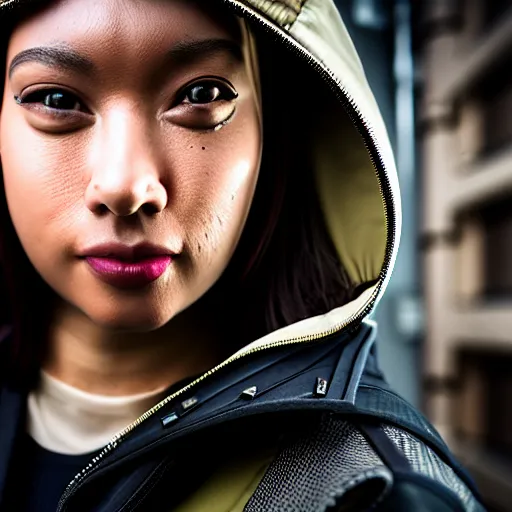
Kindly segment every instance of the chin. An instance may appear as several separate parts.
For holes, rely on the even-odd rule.
[[[174,316],[173,312],[157,306],[153,306],[149,300],[137,305],[131,304],[123,304],[122,301],[115,301],[111,300],[106,304],[96,304],[91,308],[78,306],[94,324],[108,330],[118,331],[141,332],[148,332],[153,331],[162,327],[171,320]]]
[[[136,319],[132,317],[123,315],[119,315],[112,318],[89,316],[91,321],[98,326],[104,329],[117,332],[133,332],[131,333],[139,332],[141,333],[154,331],[164,326],[168,322],[164,321],[159,321],[149,316],[145,318],[141,317]]]

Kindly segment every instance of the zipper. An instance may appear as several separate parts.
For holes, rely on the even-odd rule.
[[[0,9],[7,8],[11,6],[16,3],[19,3],[19,0],[4,0],[4,1],[0,3]]]
[[[391,186],[382,161],[380,148],[372,129],[359,110],[355,102],[335,76],[315,57],[294,39],[266,18],[237,0],[220,0],[240,16],[255,23],[266,32],[273,36],[319,73],[344,108],[350,119],[360,134],[378,178],[386,221],[387,235],[385,257],[377,285],[372,295],[363,307],[343,322],[325,331],[277,341],[262,345],[234,355],[183,388],[161,401],[116,435],[98,455],[92,459],[90,463],[76,475],[66,488],[59,502],[57,512],[63,512],[66,507],[66,502],[77,490],[86,478],[90,476],[105,458],[135,429],[169,403],[230,364],[244,357],[266,350],[305,342],[318,341],[357,323],[370,313],[377,301],[384,280],[391,266],[392,250],[395,241],[396,221]],[[5,0],[0,6],[0,10],[23,2],[21,0]]]
[[[6,9],[13,9],[15,5],[19,5],[31,3],[37,3],[41,1],[42,0],[0,0],[0,11],[5,8]]]

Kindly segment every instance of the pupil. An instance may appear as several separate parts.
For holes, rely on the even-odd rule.
[[[207,103],[211,102],[215,100],[217,96],[218,89],[215,87],[196,86],[191,90],[190,97],[190,101],[197,103]]]
[[[75,108],[75,103],[74,99],[60,92],[56,92],[54,93],[48,94],[45,98],[44,104],[50,108],[71,110]]]

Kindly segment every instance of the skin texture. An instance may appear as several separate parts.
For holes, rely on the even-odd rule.
[[[190,42],[221,40],[239,45],[240,35],[190,0],[58,0],[14,29],[8,48],[4,93],[0,115],[0,151],[7,202],[14,228],[33,266],[61,299],[50,332],[50,350],[44,368],[59,379],[87,390],[107,394],[137,393],[165,386],[210,367],[223,355],[216,345],[221,327],[218,314],[205,307],[200,299],[212,288],[228,265],[243,231],[258,177],[262,145],[258,103],[246,62],[223,44],[179,56],[177,52]],[[114,241],[131,247],[144,241],[164,247],[177,255],[164,274],[151,284],[139,289],[120,289],[99,280],[83,257],[91,246]],[[48,62],[23,61],[9,73],[9,67],[20,52],[37,47],[71,50],[80,54],[81,72]],[[198,104],[189,86],[204,85],[194,92],[215,100]],[[64,106],[58,113],[44,105],[44,101]],[[61,100],[50,93],[65,93]]]

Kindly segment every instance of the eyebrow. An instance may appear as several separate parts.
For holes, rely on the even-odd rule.
[[[25,63],[34,62],[42,64],[48,67],[57,67],[87,75],[92,74],[95,70],[95,66],[93,62],[66,45],[60,44],[52,46],[38,47],[30,48],[19,53],[12,59],[9,68],[9,79],[17,67]]]
[[[166,60],[171,61],[176,64],[186,63],[190,60],[194,60],[205,57],[210,57],[214,54],[219,53],[226,53],[238,60],[243,61],[243,56],[240,44],[232,40],[219,38],[220,39],[209,39],[193,41],[185,41],[177,43],[168,53]]]
[[[94,74],[97,70],[94,62],[65,44],[59,44],[51,46],[45,46],[30,48],[19,53],[12,59],[9,68],[9,78],[11,78],[15,69],[25,63],[35,62],[50,67],[57,67],[84,75]],[[244,60],[240,44],[228,39],[205,39],[207,40],[187,41],[177,43],[165,56],[165,63],[183,64],[218,53],[228,53],[237,60]]]

